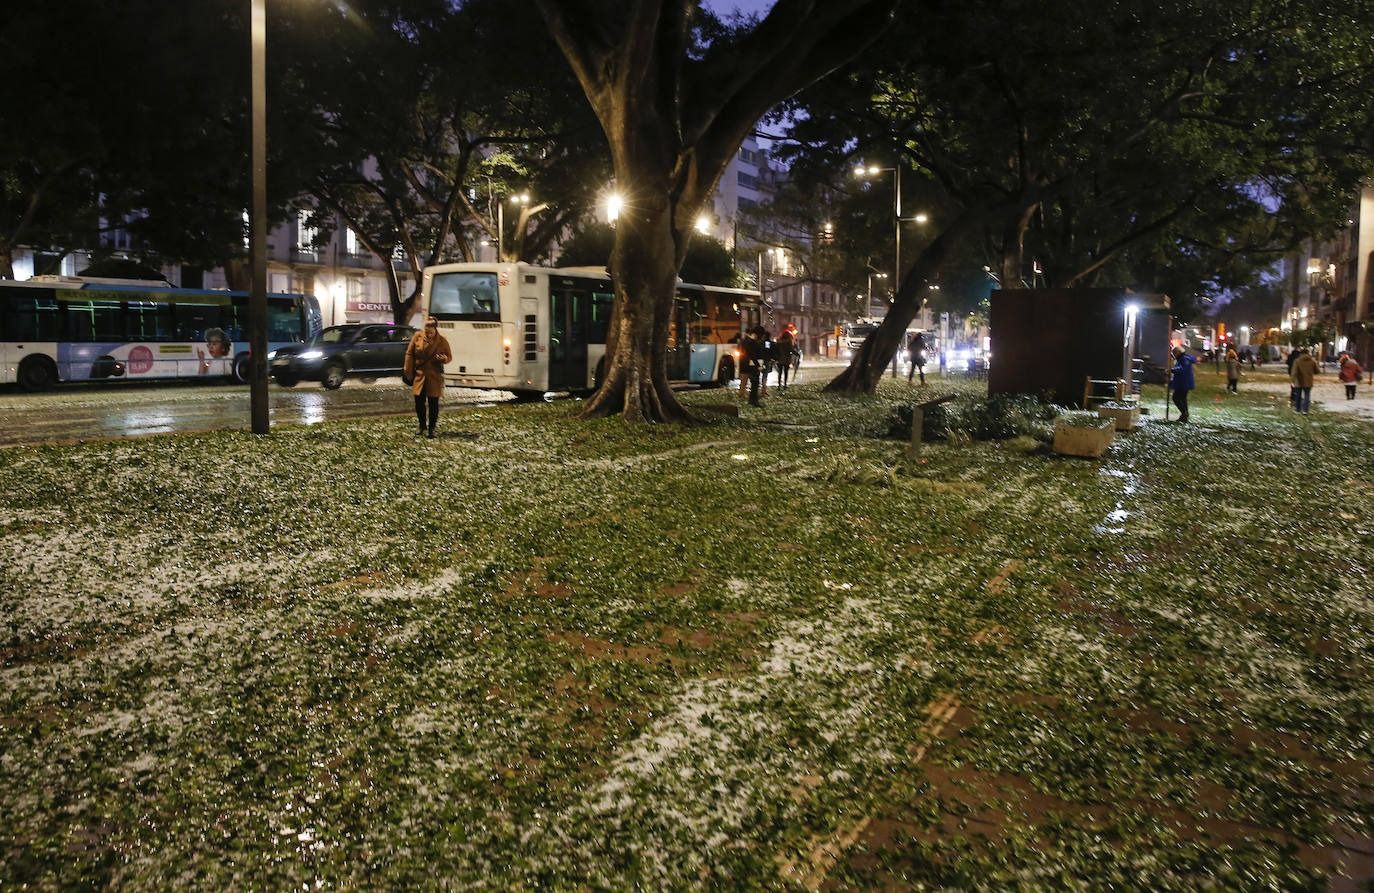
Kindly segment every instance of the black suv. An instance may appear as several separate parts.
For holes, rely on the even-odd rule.
[[[281,385],[291,387],[303,380],[319,381],[326,389],[335,389],[341,386],[346,376],[351,374],[363,377],[399,376],[402,372],[406,348],[416,330],[407,326],[387,324],[348,324],[328,327],[305,344],[287,346],[268,354],[271,376]]]

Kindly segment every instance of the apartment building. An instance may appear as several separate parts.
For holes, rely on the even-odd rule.
[[[1352,203],[1346,226],[1329,241],[1309,240],[1297,251],[1284,258],[1282,266],[1285,299],[1280,327],[1286,331],[1307,329],[1318,321],[1330,323],[1335,337],[1326,347],[1333,351],[1351,350],[1364,366],[1374,362],[1374,185],[1366,185]]]

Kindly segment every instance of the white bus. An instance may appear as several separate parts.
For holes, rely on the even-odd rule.
[[[604,367],[605,345],[614,299],[612,283],[605,271],[581,268],[551,269],[520,263],[459,263],[431,267],[424,270],[419,311],[435,316],[452,349],[453,359],[444,372],[448,386],[507,390],[527,399],[557,391],[588,392],[598,387]],[[667,344],[667,373],[670,381],[722,387],[735,378],[741,322],[757,318],[758,294],[741,289],[679,284]]]
[[[249,373],[248,293],[176,288],[156,283],[56,277],[0,283],[0,383],[16,383],[24,390],[39,391],[62,381],[125,380],[219,377],[246,383]],[[267,296],[268,350],[304,341],[321,331],[321,312],[316,298],[307,295],[275,294]]]

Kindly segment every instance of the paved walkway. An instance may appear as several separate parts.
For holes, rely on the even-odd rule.
[[[1374,386],[1363,381],[1358,385],[1356,400],[1346,400],[1344,385],[1335,380],[1334,375],[1327,375],[1318,379],[1313,389],[1312,404],[1328,411],[1348,414],[1374,421]],[[1258,391],[1277,395],[1287,402],[1289,386],[1285,375],[1266,375],[1242,378],[1239,388],[1244,391]]]

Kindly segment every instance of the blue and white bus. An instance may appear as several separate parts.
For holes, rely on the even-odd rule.
[[[248,294],[243,292],[181,289],[150,283],[86,280],[64,277],[0,283],[0,383],[17,383],[24,390],[43,390],[60,381],[124,380],[224,377],[245,383],[249,375]],[[323,329],[317,299],[307,295],[273,294],[267,297],[269,350],[306,340]]]
[[[448,386],[505,390],[527,397],[556,391],[583,392],[594,390],[601,380],[614,292],[611,280],[602,269],[577,268],[551,269],[520,263],[462,263],[427,267],[423,275],[420,311],[436,317],[453,350],[454,359],[444,370]],[[741,321],[757,321],[759,302],[758,293],[740,289],[679,283],[667,344],[667,374],[671,381],[708,387],[725,385],[735,378]]]

